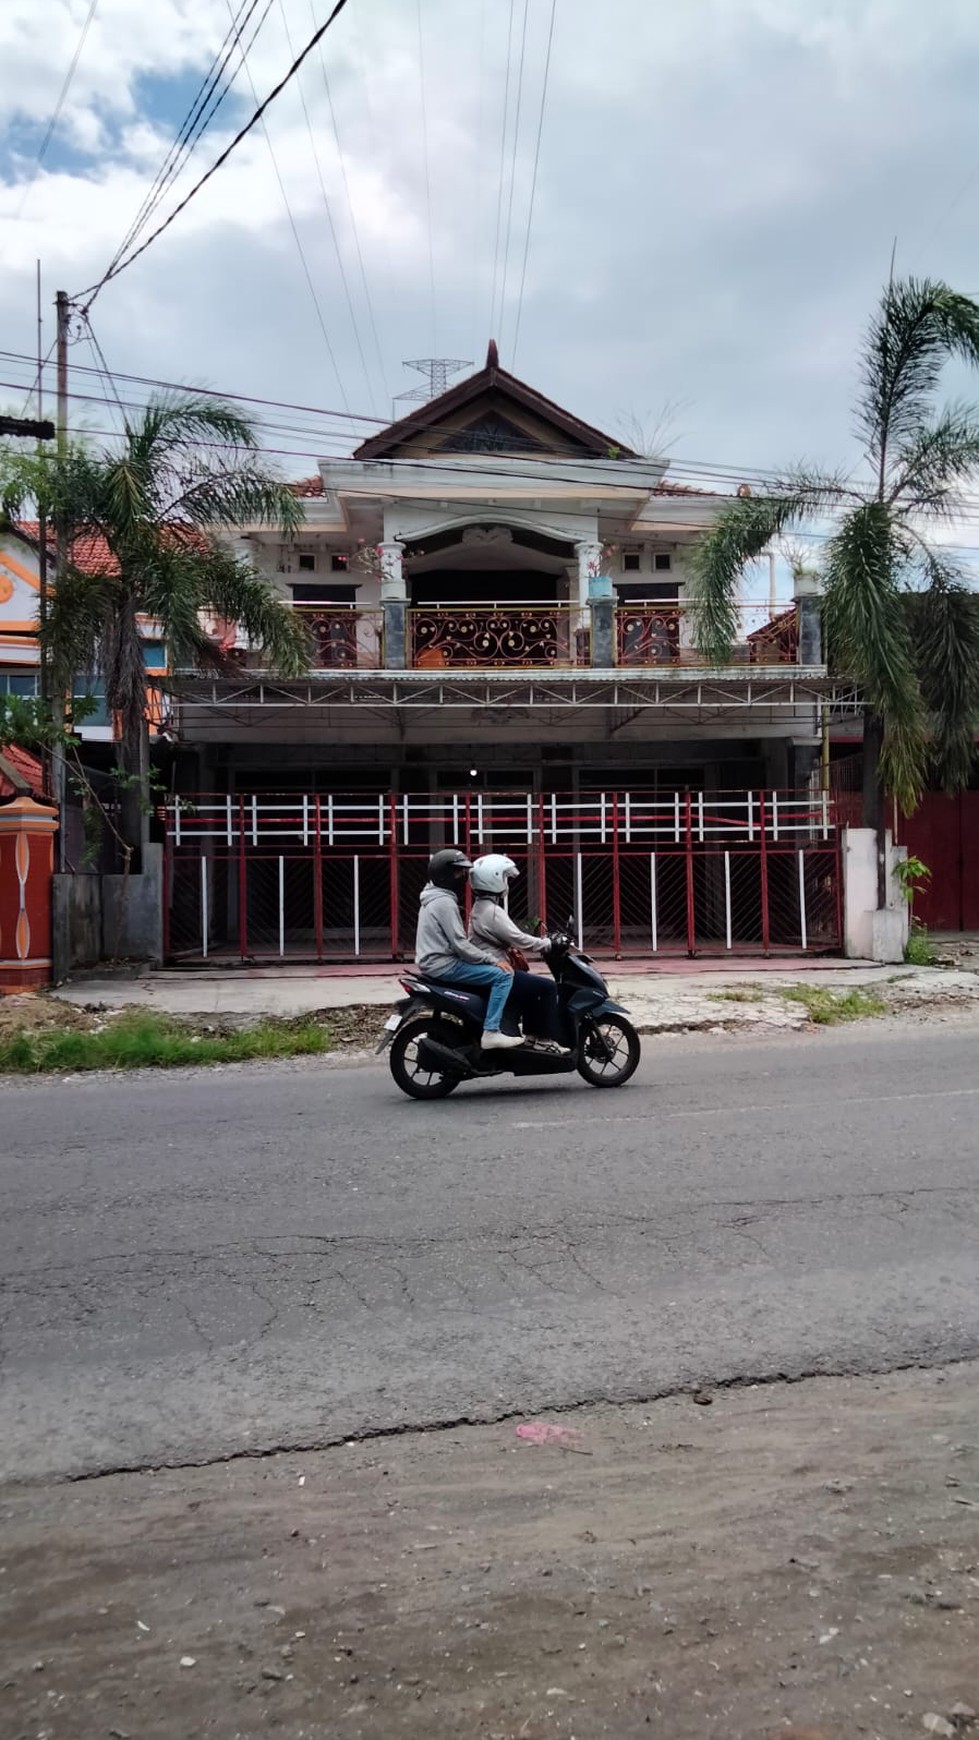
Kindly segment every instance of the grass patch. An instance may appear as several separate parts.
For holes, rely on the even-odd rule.
[[[708,993],[708,1000],[729,1002],[745,1004],[757,1004],[764,1001],[764,993],[758,990],[747,987],[736,987],[729,989]]]
[[[798,985],[780,989],[779,993],[785,1000],[801,1004],[805,1007],[810,1021],[817,1025],[832,1025],[878,1016],[887,1012],[887,1002],[874,992],[856,988],[845,992],[836,992],[827,987]]]
[[[905,948],[904,957],[906,963],[917,966],[934,966],[940,964],[940,959],[931,941],[927,928],[917,920],[912,919],[908,941]]]
[[[18,1030],[0,1039],[0,1072],[24,1074],[181,1067],[190,1065],[217,1064],[323,1053],[333,1049],[331,1029],[310,1017],[295,1021],[263,1021],[228,1032],[195,1031],[194,1026],[157,1012],[138,1009],[125,1011],[96,1031],[83,1031],[58,1027]]]

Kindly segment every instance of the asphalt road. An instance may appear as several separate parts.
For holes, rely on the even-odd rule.
[[[466,1091],[431,1107],[405,1102],[380,1066],[327,1069],[315,1063],[128,1079],[86,1078],[0,1086],[1,1477],[30,1477],[206,1460],[244,1451],[319,1445],[360,1432],[654,1394],[694,1383],[935,1363],[979,1354],[979,1028],[868,1027],[802,1037],[747,1041],[705,1036],[649,1042],[635,1083],[618,1093],[594,1092],[576,1079]]]

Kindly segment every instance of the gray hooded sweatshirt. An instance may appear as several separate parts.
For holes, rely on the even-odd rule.
[[[473,943],[467,938],[456,896],[452,891],[429,884],[422,890],[416,938],[415,956],[417,965],[423,973],[438,977],[459,961],[493,966],[497,964],[496,958],[488,950]]]

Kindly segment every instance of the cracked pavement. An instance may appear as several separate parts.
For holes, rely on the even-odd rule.
[[[636,1082],[619,1094],[594,1093],[576,1079],[473,1089],[428,1107],[402,1100],[383,1066],[297,1065],[4,1084],[0,1174],[0,1478],[25,1479],[194,1462],[281,1448],[314,1447],[358,1435],[734,1381],[943,1363],[979,1353],[979,1083],[974,1066],[979,1026],[884,1025],[763,1041],[709,1035],[648,1041]]]

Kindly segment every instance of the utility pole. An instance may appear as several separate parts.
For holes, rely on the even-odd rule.
[[[39,693],[43,709],[48,699],[48,678],[46,637],[47,621],[48,550],[47,541],[47,518],[45,505],[42,499],[38,504],[39,524],[39,548],[38,552],[39,572]],[[36,306],[38,373],[37,380],[37,412],[40,420],[43,412],[43,335],[41,263],[38,258],[36,272]],[[42,455],[41,436],[38,442],[38,457]]]
[[[59,467],[66,457],[68,433],[68,346],[70,311],[70,301],[67,292],[58,291],[56,295],[56,454]],[[67,867],[66,812],[66,767],[63,747],[55,746],[52,756],[52,774],[53,794],[58,810],[59,823],[58,836],[59,870],[63,873]],[[64,514],[58,511],[55,524],[57,578],[63,573],[67,560],[67,527]],[[60,694],[56,699],[55,720],[61,729],[65,725],[66,697]]]

